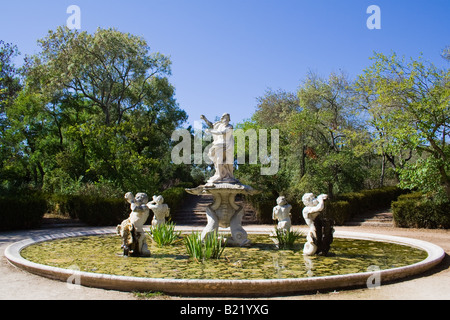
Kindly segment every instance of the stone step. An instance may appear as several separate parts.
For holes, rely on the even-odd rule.
[[[183,225],[207,225],[206,209],[213,201],[212,195],[205,195],[197,196],[193,195],[189,195],[184,202],[182,208],[172,213],[172,219],[176,224]],[[244,216],[242,220],[242,224],[257,224],[256,216],[255,213],[250,206],[246,204],[243,200],[239,199],[235,203],[239,205],[244,206]]]
[[[362,226],[385,227],[393,227],[394,225],[393,217],[392,213],[387,210],[383,210],[379,211],[371,212],[357,215],[350,220],[345,223],[345,225],[350,226]]]

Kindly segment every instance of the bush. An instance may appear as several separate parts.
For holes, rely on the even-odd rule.
[[[346,211],[348,212],[342,212],[336,215],[341,219],[344,217],[341,215],[346,215],[346,220],[362,212],[387,208],[391,207],[391,203],[397,199],[401,195],[410,191],[408,191],[395,187],[386,187],[382,188],[366,190],[338,195],[332,202],[337,202],[344,201],[348,203],[348,208],[344,209],[342,204],[338,205],[341,209],[337,209]]]
[[[119,199],[113,198],[113,199],[79,196],[67,196],[63,205],[65,210],[67,210],[72,218],[78,219],[87,224],[93,226],[111,226],[116,225],[127,219],[130,213],[130,205],[123,199]]]
[[[8,230],[31,229],[39,227],[42,221],[42,219],[47,210],[47,202],[44,196],[39,194],[31,194],[33,195],[7,196],[0,197],[0,230],[4,231]]]
[[[424,197],[419,193],[414,193],[409,195],[399,197],[398,201],[392,203],[393,216],[396,226],[407,228],[428,228],[432,229],[439,228],[450,228],[450,202],[442,203],[436,203],[431,200]]]
[[[185,198],[187,193],[185,192],[185,188],[183,187],[175,187],[164,190],[161,195],[163,196],[164,200],[164,201],[169,207],[172,213],[176,211],[181,208],[183,201]]]
[[[391,206],[391,202],[395,200],[402,194],[409,192],[396,187],[385,187],[380,189],[365,190],[337,195],[334,199],[327,200],[327,214],[334,218],[336,225],[342,225],[354,216],[360,213],[372,210],[387,208]],[[256,212],[257,218],[259,222],[269,224],[273,222],[272,217],[272,211],[274,206],[276,206],[276,200],[278,196],[270,192],[266,192],[257,195],[246,197],[246,200],[252,205]],[[302,211],[304,207],[300,197],[297,199],[292,197],[287,199],[288,203],[292,205],[292,224],[305,224],[304,220],[302,216]]]
[[[273,223],[272,217],[273,209],[277,204],[276,202],[277,196],[270,192],[264,192],[259,194],[245,197],[246,201],[248,201],[256,211],[256,217],[259,223],[269,224]]]
[[[328,202],[326,207],[327,213],[330,217],[332,217],[335,223],[335,225],[342,225],[351,218],[351,213],[350,209],[351,207],[348,201],[335,201],[331,202]]]

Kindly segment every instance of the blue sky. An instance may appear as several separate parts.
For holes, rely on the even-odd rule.
[[[22,54],[38,53],[37,40],[44,37],[49,30],[65,24],[69,16],[66,12],[68,6],[74,4],[81,8],[81,30],[93,33],[97,27],[107,28],[112,27],[144,37],[148,42],[152,51],[158,51],[171,57],[173,64],[170,80],[176,89],[176,97],[180,107],[188,113],[191,125],[203,113],[211,120],[225,112],[231,113],[232,124],[251,117],[255,110],[257,97],[262,96],[268,88],[285,90],[295,92],[310,69],[325,77],[332,71],[344,70],[351,77],[355,77],[371,64],[369,59],[375,51],[388,54],[392,52],[414,58],[423,53],[424,58],[440,66],[448,67],[448,63],[440,57],[440,53],[450,42],[450,0],[419,1],[415,0],[196,0],[130,0],[126,1],[108,0],[85,1],[77,0],[18,0],[10,1],[0,0],[0,39],[17,45]],[[381,8],[381,30],[369,30],[365,23],[370,16],[366,11],[371,4]]]

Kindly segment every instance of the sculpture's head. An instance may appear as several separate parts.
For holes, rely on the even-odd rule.
[[[281,206],[286,204],[287,202],[285,197],[283,196],[281,196],[277,198],[277,204]]]
[[[161,195],[159,196],[153,196],[153,201],[158,204],[163,204],[164,200],[164,199]]]
[[[224,122],[229,123],[230,121],[230,114],[228,113],[224,113],[221,118],[221,121]]]
[[[146,204],[148,201],[148,197],[146,193],[138,193],[137,195],[136,193],[135,202],[138,203],[139,205],[142,204]]]
[[[303,204],[308,207],[317,205],[318,202],[317,201],[314,197],[314,194],[312,193],[307,193],[303,195],[302,200]]]

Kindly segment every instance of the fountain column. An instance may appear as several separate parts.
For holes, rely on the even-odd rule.
[[[207,132],[211,134],[213,138],[213,142],[208,154],[210,159],[214,165],[215,173],[207,182],[206,184],[192,189],[186,189],[186,192],[196,195],[209,194],[213,195],[213,203],[207,207],[206,212],[208,223],[202,233],[202,240],[210,233],[217,232],[219,227],[231,229],[231,237],[227,243],[231,245],[246,246],[251,242],[247,239],[247,234],[242,225],[242,219],[244,214],[244,210],[242,206],[236,204],[235,199],[237,194],[249,195],[259,193],[252,188],[242,184],[235,178],[233,173],[234,167],[234,143],[233,128],[230,124],[230,115],[226,112],[217,123],[209,122],[203,114],[201,117],[208,126]]]

